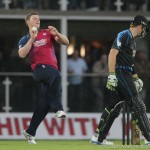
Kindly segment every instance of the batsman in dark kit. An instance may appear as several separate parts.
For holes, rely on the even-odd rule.
[[[145,139],[145,144],[150,144],[150,124],[148,118],[146,114],[146,107],[141,98],[139,94],[139,93],[142,89],[143,85],[142,79],[141,81],[136,73],[133,60],[136,52],[136,47],[135,38],[137,37],[141,38],[145,37],[145,36],[148,31],[148,20],[143,16],[138,15],[133,18],[133,19],[130,24],[130,28],[119,33],[118,34],[114,42],[110,51],[108,60],[109,72],[108,78],[106,88],[107,86],[108,103],[105,108],[100,119],[99,125],[98,126],[96,130],[91,139],[91,142],[95,144],[104,145],[113,145],[113,143],[109,141],[106,140],[106,135],[107,137],[108,132],[112,125],[115,119],[120,113],[122,106],[123,101],[127,101],[126,102],[130,108],[130,110],[134,119],[135,120],[136,120],[139,127],[142,133],[146,140]]]

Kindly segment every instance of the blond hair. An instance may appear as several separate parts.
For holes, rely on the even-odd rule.
[[[30,12],[25,18],[25,22],[28,27],[27,21],[28,22],[29,21],[32,15],[38,15],[38,12],[34,11]]]

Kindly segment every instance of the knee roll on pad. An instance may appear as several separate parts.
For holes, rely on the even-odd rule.
[[[118,117],[121,111],[122,106],[123,102],[122,100],[121,102],[117,103],[114,107],[113,109],[112,109],[108,107],[107,106],[103,112],[101,119],[102,120],[105,122],[107,122],[105,121],[109,119],[109,117],[113,117],[114,118]]]
[[[124,102],[122,101],[120,101],[120,102],[116,104],[112,110],[110,111],[110,115],[116,118],[118,117],[120,113]]]
[[[96,132],[100,132],[99,133],[98,141],[101,142],[105,139],[107,134],[108,134],[108,132],[112,125],[116,117],[118,117],[118,116],[120,113],[122,106],[123,102],[120,102],[116,104],[112,110],[110,107],[105,108],[105,109],[102,114],[99,125],[99,130]]]
[[[108,122],[110,121],[108,120],[113,120],[118,117],[121,111],[122,106],[123,102],[124,101],[122,101],[118,103],[113,107],[115,108],[111,109],[108,107],[106,107],[102,114],[100,121],[102,123],[103,121],[103,125],[101,126],[101,130],[107,123]]]

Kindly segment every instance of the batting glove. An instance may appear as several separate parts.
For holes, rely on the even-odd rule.
[[[116,77],[115,73],[110,73],[107,80],[107,84],[106,87],[110,90],[115,91],[116,86],[117,88],[117,83],[118,81]]]
[[[139,94],[140,90],[141,92],[143,87],[143,82],[140,78],[136,77],[135,79],[134,77],[134,82],[136,89]]]

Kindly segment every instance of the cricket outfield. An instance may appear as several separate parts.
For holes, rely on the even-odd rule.
[[[30,145],[24,140],[11,140],[13,141],[7,140],[1,140],[0,143],[0,149],[3,150],[105,150],[109,149],[108,150],[112,149],[117,150],[135,150],[140,149],[144,150],[146,149],[150,149],[150,146],[146,146],[142,144],[144,143],[142,141],[141,143],[142,145],[122,145],[122,142],[120,141],[114,141],[113,140],[114,144],[113,146],[109,146],[95,145],[91,144],[89,141],[85,140],[44,140],[37,140],[37,144],[35,145]]]

